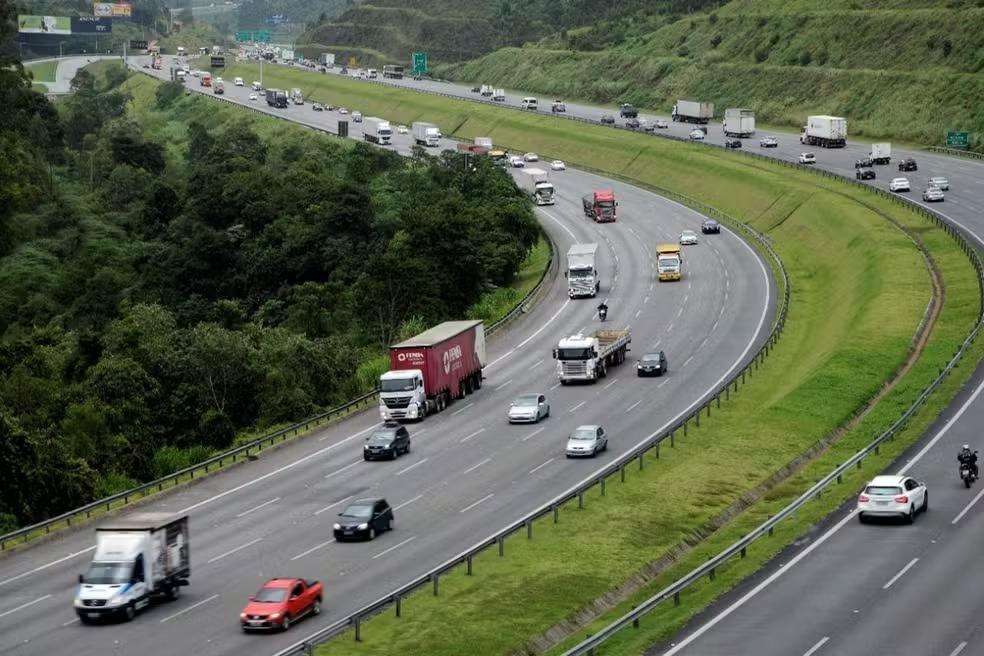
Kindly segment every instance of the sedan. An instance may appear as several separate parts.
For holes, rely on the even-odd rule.
[[[800,164],[816,164],[816,158],[813,153],[801,153],[798,160]]]
[[[525,394],[516,398],[511,402],[508,414],[508,419],[509,423],[536,423],[544,418],[549,417],[550,411],[550,406],[544,394]]]
[[[651,133],[655,131],[655,127],[653,123],[644,119],[640,120],[641,127],[644,132]]]
[[[664,352],[660,351],[644,354],[636,364],[637,374],[638,377],[651,376],[661,376],[668,371],[667,359]]]
[[[517,155],[514,155],[509,158],[510,163],[513,168],[525,168],[525,162],[523,158]]]
[[[252,101],[256,101],[258,98],[258,94],[255,92],[253,92],[249,94],[249,100]]]
[[[613,115],[605,114],[600,119],[601,124],[607,124],[612,125],[615,123],[615,119]]]
[[[375,431],[366,438],[363,450],[364,460],[387,459],[396,459],[399,455],[409,453],[411,447],[410,436],[406,427],[401,425],[388,423]]]
[[[889,190],[893,192],[910,192],[910,184],[907,178],[898,178],[892,179],[889,185]]]
[[[339,542],[348,539],[359,538],[374,539],[378,533],[392,529],[394,518],[392,509],[385,499],[377,498],[359,499],[351,503],[338,515],[338,519],[333,526],[334,538]]]
[[[922,194],[922,199],[926,202],[942,202],[945,200],[943,191],[939,187],[929,186]]]
[[[667,121],[662,119],[657,119],[655,122],[655,128],[660,129],[668,129],[669,125]]]
[[[698,241],[697,232],[690,230],[684,230],[681,234],[679,241],[680,245],[697,245]]]
[[[888,475],[875,477],[857,498],[857,511],[859,522],[864,523],[868,517],[876,516],[889,517],[901,517],[910,523],[914,521],[916,512],[928,510],[928,491],[925,484],[907,476]]]
[[[693,129],[689,134],[689,139],[696,141],[703,141],[705,137],[705,133],[699,129]]]
[[[323,587],[320,582],[301,579],[277,578],[269,581],[251,598],[240,614],[240,623],[243,631],[262,630],[278,630],[287,631],[293,622],[307,615],[320,615],[321,609]]]
[[[708,219],[702,222],[701,231],[704,234],[720,234],[721,227],[718,221],[712,219]]]
[[[760,148],[778,148],[778,139],[775,137],[768,136],[764,137],[760,140]]]
[[[855,162],[855,168],[857,169],[866,168],[871,168],[874,164],[873,160],[869,157],[863,157]]]
[[[607,449],[608,442],[607,435],[602,427],[597,425],[583,425],[574,430],[569,436],[565,452],[566,457],[592,457]]]
[[[738,149],[742,148],[742,144],[741,140],[737,139],[727,139],[725,142],[725,148],[734,149]]]
[[[874,168],[858,168],[856,171],[856,179],[863,180],[876,179],[876,173]]]
[[[553,160],[551,163],[551,170],[556,171],[562,171],[566,170],[566,164],[561,160]]]
[[[625,128],[632,130],[639,130],[641,127],[641,121],[637,118],[633,117],[629,118],[625,121]]]
[[[340,115],[345,115],[349,114],[349,110],[348,109],[344,107],[340,107],[338,111]]]
[[[403,125],[398,125],[397,128],[397,132],[400,134],[407,134],[408,130],[407,126]]]
[[[315,111],[324,111],[324,106],[320,103],[313,103],[312,106],[312,110]]]
[[[554,113],[566,113],[566,106],[564,102],[560,100],[556,100],[552,103],[551,110]]]
[[[949,191],[949,184],[947,179],[943,177],[931,177],[928,182],[928,186],[933,186],[945,191]]]
[[[898,164],[898,170],[901,172],[905,172],[914,171],[918,170],[917,162],[913,158],[909,157],[901,160]]]
[[[533,152],[527,152],[523,157],[524,161],[529,162],[536,162],[540,160],[537,154]]]

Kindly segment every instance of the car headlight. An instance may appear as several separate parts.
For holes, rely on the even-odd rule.
[[[241,612],[240,615],[240,619],[244,620],[247,619],[247,615],[245,612]]]
[[[280,618],[281,614],[280,612],[274,612],[269,615],[269,619],[276,620],[276,619]]]
[[[365,444],[364,446],[364,450],[368,451],[370,448],[368,444]]]
[[[341,529],[341,525],[338,523],[334,523],[333,525],[333,529],[335,530],[339,530]]]
[[[359,525],[358,526],[358,530],[364,530],[368,529],[368,523],[363,523]]]

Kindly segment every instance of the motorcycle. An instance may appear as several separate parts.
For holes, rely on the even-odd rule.
[[[601,321],[605,321],[607,316],[607,307],[600,307],[598,310],[599,317]]]
[[[961,479],[964,483],[965,487],[968,488],[976,481],[976,477],[971,466],[967,463],[961,463],[959,467],[959,474]]]

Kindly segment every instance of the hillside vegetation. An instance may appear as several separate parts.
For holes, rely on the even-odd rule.
[[[853,135],[895,138],[914,142],[939,144],[948,128],[970,130],[973,143],[980,143],[984,126],[984,109],[978,99],[984,96],[984,13],[984,2],[876,0],[793,0],[736,0],[714,11],[667,22],[665,17],[636,14],[602,21],[581,29],[555,34],[523,48],[506,48],[474,61],[441,67],[439,73],[457,79],[489,83],[606,103],[626,101],[667,113],[676,98],[691,97],[714,102],[720,115],[725,107],[752,107],[762,122],[800,126],[807,114],[830,113],[848,117]]]

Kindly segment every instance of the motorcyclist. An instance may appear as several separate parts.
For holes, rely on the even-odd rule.
[[[598,313],[601,320],[605,320],[607,314],[608,306],[603,302],[598,305]]]
[[[975,479],[979,479],[978,463],[977,465],[978,457],[977,452],[970,449],[969,445],[964,444],[958,456],[958,462],[961,464],[967,463],[974,475]]]

